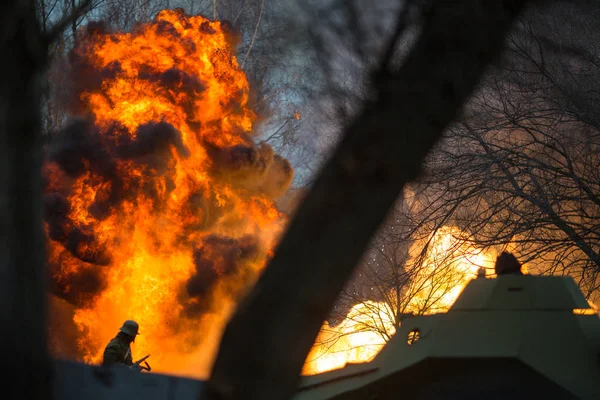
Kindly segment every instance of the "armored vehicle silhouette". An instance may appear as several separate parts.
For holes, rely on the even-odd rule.
[[[416,316],[405,320],[392,339],[371,362],[346,366],[342,369],[303,378],[294,400],[337,399],[341,400],[428,399],[600,399],[600,320],[572,279],[567,277],[553,277],[504,275],[494,279],[479,278],[471,281],[447,313],[425,316]]]

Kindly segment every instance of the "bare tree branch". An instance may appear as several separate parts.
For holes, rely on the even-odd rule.
[[[386,73],[390,67],[390,64],[392,60],[399,40],[401,36],[405,31],[409,14],[412,11],[414,11],[414,5],[412,0],[407,0],[403,6],[402,10],[396,22],[395,28],[393,33],[389,39],[384,51],[381,63],[380,63],[382,70],[380,73]]]
[[[83,14],[89,9],[92,3],[92,0],[81,0],[79,4],[72,9],[70,14],[65,15],[49,29],[48,33],[46,33],[44,38],[47,43],[52,43],[67,27],[73,23]]]
[[[241,68],[244,68],[245,63],[247,58],[251,51],[254,45],[255,41],[258,31],[262,18],[264,8],[265,0],[261,0],[261,4],[259,14],[252,37],[249,47],[245,54],[241,64]]]

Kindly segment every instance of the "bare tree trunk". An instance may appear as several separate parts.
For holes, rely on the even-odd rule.
[[[74,14],[76,9],[76,4],[75,0],[71,0],[71,11],[75,16],[72,20],[71,23],[71,28],[73,37],[75,40],[76,35],[77,25],[77,18],[76,14]]]
[[[2,398],[17,399],[51,399],[51,366],[46,347],[45,264],[42,224],[41,182],[41,161],[40,92],[39,79],[46,60],[46,46],[42,41],[36,19],[34,0],[5,0],[0,7],[1,25],[2,83],[0,87],[0,321],[2,336],[0,346],[3,368],[3,379]]]
[[[43,33],[46,33],[47,27],[47,22],[46,7],[46,3],[45,5],[46,0],[39,0],[41,17],[42,19],[42,26],[41,28]]]
[[[384,218],[406,183],[417,176],[422,161],[478,83],[487,65],[501,50],[504,36],[525,1],[440,0],[427,12],[421,36],[401,69],[384,74],[378,82],[379,95],[347,129],[344,138],[323,170],[310,193],[298,210],[272,261],[250,295],[242,304],[225,331],[210,381],[211,397],[218,399],[234,399],[279,400],[288,398],[293,394],[305,359],[336,297],[361,256],[372,235]]]

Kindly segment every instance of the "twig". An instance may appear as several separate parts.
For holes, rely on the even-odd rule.
[[[413,9],[413,0],[406,0],[397,19],[393,33],[388,42],[383,53],[382,59],[380,63],[381,68],[380,73],[384,73],[388,71],[391,66],[391,62],[398,42],[402,36],[406,29],[409,14]]]
[[[247,51],[241,64],[241,68],[243,68],[245,64],[247,58],[254,45],[257,34],[260,24],[262,17],[265,1],[266,0],[262,0],[259,15],[251,41],[251,42]]]
[[[52,26],[48,33],[44,34],[44,39],[46,43],[50,43],[54,42],[59,35],[74,21],[75,21],[83,14],[88,11],[92,3],[92,0],[82,0],[71,12],[70,14],[65,15],[56,23]]]

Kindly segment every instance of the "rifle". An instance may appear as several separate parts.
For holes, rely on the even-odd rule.
[[[144,357],[133,363],[130,367],[132,369],[138,370],[139,371],[144,370],[150,372],[151,368],[149,364],[145,360],[150,357],[150,353]],[[143,361],[145,365],[140,365]]]

